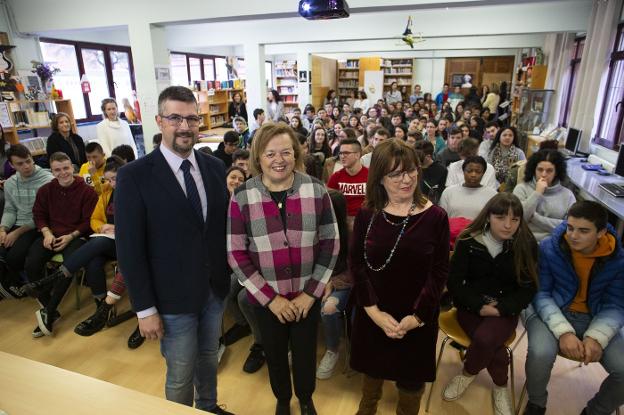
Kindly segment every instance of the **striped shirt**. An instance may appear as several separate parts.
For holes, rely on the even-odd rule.
[[[279,210],[259,176],[253,177],[235,190],[230,203],[227,227],[228,261],[237,278],[246,288],[251,299],[265,307],[278,294],[291,300],[303,292],[320,299],[329,280],[339,252],[339,234],[330,198],[321,182],[305,174],[295,172],[293,186],[289,189],[285,200],[286,220],[285,230]]]

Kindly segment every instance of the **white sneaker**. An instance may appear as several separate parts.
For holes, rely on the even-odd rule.
[[[476,376],[467,376],[460,374],[456,376],[448,383],[443,392],[443,399],[447,401],[452,401],[460,398],[467,388],[472,383]]]
[[[327,350],[324,355],[317,369],[316,374],[317,379],[327,379],[331,377],[333,373],[339,358],[339,353]]]
[[[219,346],[217,358],[218,358],[218,364],[219,364],[225,352],[226,348],[226,347],[224,343],[220,343]]]
[[[498,386],[494,386],[492,393],[492,397],[495,415],[512,415],[514,414],[509,391],[507,386],[502,387]]]

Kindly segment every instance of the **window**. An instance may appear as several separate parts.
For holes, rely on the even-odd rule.
[[[177,54],[171,53],[170,55],[171,75],[172,85],[189,85],[187,60],[186,55],[182,54]]]
[[[228,79],[228,73],[226,63],[226,59],[221,57],[216,57],[215,59],[216,75],[216,80],[221,81],[227,81]]]
[[[622,22],[618,27],[614,49],[611,55],[609,70],[601,112],[595,143],[613,149],[617,149],[620,143],[624,143],[624,128],[623,124],[624,118],[624,36],[623,32],[624,26]]]
[[[82,119],[87,118],[84,99],[80,83],[81,76],[78,65],[78,61],[75,47],[72,45],[53,43],[41,42],[41,47],[43,60],[52,66],[60,69],[60,72],[54,75],[54,83],[56,88],[62,90],[64,98],[71,99],[74,115],[78,119]]]
[[[207,81],[214,81],[215,79],[215,74],[214,59],[210,58],[205,58],[203,59],[204,79]]]
[[[238,76],[240,80],[246,79],[246,67],[244,59],[240,58],[238,60],[238,67],[237,72],[238,70]]]
[[[189,66],[190,70],[191,82],[203,80],[202,74],[201,60],[201,58],[189,57]]]
[[[572,49],[570,65],[567,75],[568,79],[564,81],[561,95],[564,99],[564,104],[560,107],[559,122],[560,126],[568,127],[569,118],[572,100],[574,96],[576,85],[578,72],[580,67],[581,59],[585,41],[585,37],[575,39],[574,47]]]
[[[118,102],[119,107],[122,108],[122,99],[127,98],[133,106],[133,92],[135,88],[134,74],[131,51],[129,47],[43,38],[40,42],[43,60],[62,70],[54,76],[55,87],[62,90],[64,97],[71,99],[74,115],[77,121],[93,121],[101,119],[101,99],[113,96]],[[84,73],[90,82],[91,93],[83,94],[80,81]]]

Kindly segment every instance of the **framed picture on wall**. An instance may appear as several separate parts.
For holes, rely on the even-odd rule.
[[[299,71],[298,78],[299,82],[302,83],[307,83],[308,81],[308,71]]]

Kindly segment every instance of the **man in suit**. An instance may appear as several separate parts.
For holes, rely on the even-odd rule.
[[[219,414],[231,414],[217,405],[217,357],[224,299],[229,289],[230,279],[226,272],[226,224],[227,192],[225,184],[225,169],[222,161],[192,149],[198,138],[200,120],[197,114],[198,107],[194,95],[186,88],[174,86],[166,89],[159,96],[156,121],[162,134],[162,142],[159,148],[143,158],[125,166],[118,172],[116,195],[116,237],[119,267],[126,280],[133,307],[138,315],[140,332],[146,339],[161,340],[161,350],[167,365],[165,393],[168,400],[192,406],[194,395],[196,408]]]

